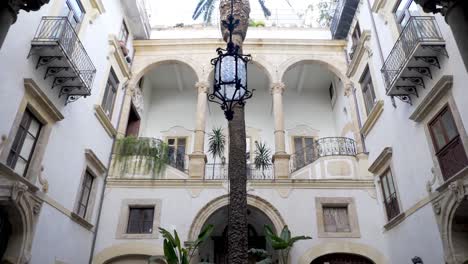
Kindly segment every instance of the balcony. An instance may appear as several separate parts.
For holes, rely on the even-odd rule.
[[[320,158],[324,157],[335,156],[357,156],[355,141],[353,139],[342,137],[327,137],[325,138],[321,138],[315,141],[313,145],[307,146],[303,149],[297,151],[291,155],[290,164],[290,169],[291,173],[300,170],[308,165],[313,163]]]
[[[93,64],[73,27],[66,17],[43,17],[31,43],[31,49],[28,58],[33,56],[37,57],[36,70],[44,68],[44,79],[53,79],[51,88],[59,90],[59,97],[66,96],[66,104],[73,102],[82,97],[86,97],[91,95],[91,90],[96,71]]]
[[[331,33],[333,39],[344,39],[347,37],[359,3],[359,0],[340,0],[337,5],[335,11],[330,27]]]
[[[381,70],[385,81],[387,95],[394,96],[407,103],[412,103],[412,96],[418,97],[418,88],[425,88],[425,79],[432,79],[433,74],[432,70],[440,68],[441,55],[448,56],[445,46],[445,42],[442,36],[434,17],[430,16],[415,16],[410,18],[408,22],[402,31],[398,39],[386,60]]]
[[[205,167],[205,180],[228,180],[228,163],[208,163]],[[261,169],[257,169],[254,164],[247,164],[247,170],[246,172],[248,180],[254,180],[252,181],[261,180],[274,180],[273,166],[270,167],[263,170]]]

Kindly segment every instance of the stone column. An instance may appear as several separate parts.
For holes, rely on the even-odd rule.
[[[205,166],[207,159],[204,150],[205,128],[206,118],[207,104],[207,100],[208,82],[197,82],[195,86],[198,92],[196,116],[195,134],[194,141],[194,148],[193,153],[189,155],[189,176],[192,178],[204,178],[205,170]]]
[[[51,0],[2,0],[0,3],[0,50],[2,46],[11,25],[15,23],[17,19],[17,16],[20,10],[25,10],[26,12],[35,11],[39,10],[43,5],[48,3]]]
[[[285,134],[284,123],[283,100],[282,96],[285,88],[285,84],[281,82],[279,83],[273,83],[271,90],[273,98],[273,103],[274,121],[275,129],[274,133],[275,139],[275,153],[273,156],[274,169],[275,173],[275,178],[279,179],[283,178],[289,178],[289,161],[290,155],[286,153],[285,148]]]

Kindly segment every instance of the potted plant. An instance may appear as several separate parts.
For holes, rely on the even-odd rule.
[[[225,135],[222,133],[222,129],[219,127],[217,128],[213,128],[210,134],[209,133],[208,146],[208,152],[210,153],[213,158],[213,176],[214,178],[215,171],[216,159],[217,157],[222,158],[223,156],[224,151],[225,147],[226,139]]]
[[[129,49],[127,47],[125,42],[121,40],[119,40],[119,46],[121,49],[123,53],[124,57],[127,57],[129,53]]]
[[[255,157],[254,162],[256,170],[257,169],[261,169],[263,177],[266,178],[265,173],[264,175],[264,170],[270,168],[272,164],[271,161],[271,151],[266,145],[264,142],[261,142],[255,141],[256,149],[254,153],[255,153]]]

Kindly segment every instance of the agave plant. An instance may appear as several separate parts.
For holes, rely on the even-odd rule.
[[[221,158],[224,153],[226,138],[224,134],[223,135],[222,130],[219,126],[218,128],[213,128],[209,136],[208,143],[209,148],[208,150],[210,154],[211,154],[214,160],[213,163],[216,164],[216,159],[217,157]],[[213,166],[213,175],[214,177],[215,166]]]
[[[271,161],[271,151],[266,145],[264,142],[261,142],[255,141],[256,149],[254,153],[255,153],[255,157],[254,162],[256,170],[257,169],[261,169],[263,177],[265,178],[264,170],[270,168],[272,164]]]
[[[287,264],[288,262],[290,250],[291,250],[294,244],[298,241],[312,239],[308,236],[299,236],[291,237],[291,233],[286,224],[282,230],[280,235],[278,236],[274,234],[270,226],[266,225],[265,224],[264,228],[267,240],[274,250],[279,251],[279,256],[281,259],[283,264]]]
[[[195,20],[199,18],[199,17],[203,15],[203,20],[205,24],[210,24],[212,18],[213,12],[219,1],[220,0],[199,0],[199,1],[196,7],[192,16],[192,19]],[[265,4],[265,0],[258,0],[259,3],[262,9],[265,18],[267,18],[271,16],[271,12],[267,7]],[[287,1],[288,3],[289,5],[289,1]]]
[[[198,236],[197,240],[192,243],[186,248],[182,247],[180,239],[176,230],[174,230],[174,234],[172,234],[164,228],[159,228],[160,232],[164,239],[164,246],[163,244],[164,251],[164,255],[168,264],[190,264],[195,253],[198,248],[211,234],[214,228],[214,225],[208,225],[202,230]]]

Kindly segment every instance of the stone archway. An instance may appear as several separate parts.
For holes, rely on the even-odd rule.
[[[345,242],[347,241],[340,242],[329,242],[321,243],[311,248],[299,258],[298,264],[311,264],[315,260],[321,257],[326,255],[339,253],[344,254],[358,255],[363,257],[371,261],[371,264],[390,264],[387,260],[384,255],[377,250],[369,246],[363,244],[351,242]]]
[[[315,63],[320,65],[326,68],[340,79],[341,79],[343,83],[347,83],[348,79],[346,75],[346,62],[344,61],[331,59],[327,57],[315,55],[308,56],[293,57],[282,63],[278,68],[278,81],[282,81],[285,75],[289,70],[295,66],[300,63]]]
[[[140,261],[145,258],[147,263],[150,256],[161,256],[161,260],[163,260],[164,252],[162,248],[158,245],[152,243],[138,242],[133,242],[131,243],[127,243],[117,244],[106,248],[102,250],[94,256],[92,264],[113,264],[117,263],[119,264],[126,263],[123,261],[127,261],[127,263],[134,263],[129,261]]]
[[[468,230],[462,226],[468,224],[468,215],[465,210],[468,210],[468,177],[466,174],[468,170],[465,170],[461,173],[465,173],[465,177],[460,177],[460,179],[451,182],[440,194],[437,198],[433,200],[433,207],[441,235],[445,257],[446,264],[456,264],[468,262],[468,255],[466,252],[466,248],[468,245],[468,239],[464,236],[468,236]]]
[[[211,201],[200,210],[195,217],[191,225],[188,236],[188,241],[192,241],[196,240],[198,235],[202,229],[209,217],[221,208],[227,206],[229,201],[228,195],[224,195],[219,197],[218,197]],[[248,194],[247,197],[247,203],[251,206],[260,210],[270,219],[273,225],[276,230],[281,230],[286,224],[283,218],[277,209],[270,203],[264,199],[260,197]]]
[[[330,264],[375,264],[375,263],[367,258],[360,255],[355,254],[339,253],[333,253],[331,254],[327,254],[319,257],[315,259],[310,263],[313,264],[321,264],[325,263]]]

